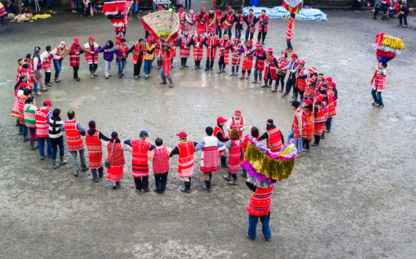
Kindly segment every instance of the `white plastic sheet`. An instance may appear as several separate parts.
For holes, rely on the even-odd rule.
[[[267,15],[271,18],[278,18],[283,19],[287,16],[289,15],[289,11],[287,11],[283,6],[280,6],[271,8],[261,7],[247,7],[243,8],[243,14],[246,15],[249,13],[249,9],[253,9],[255,15],[257,16],[261,15],[261,10],[266,10]],[[296,20],[308,20],[323,21],[327,21],[327,17],[325,13],[318,9],[308,8],[309,9],[303,8],[296,15]]]

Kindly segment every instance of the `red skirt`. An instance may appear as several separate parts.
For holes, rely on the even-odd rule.
[[[251,70],[253,66],[253,60],[248,60],[246,57],[243,61],[242,70]]]
[[[121,181],[123,178],[123,174],[124,166],[119,166],[117,167],[111,167],[107,169],[107,174],[106,179],[111,181],[114,182]]]
[[[325,125],[325,123],[315,123],[314,126],[314,133],[315,135],[319,135],[319,136],[323,134],[324,129]]]
[[[102,159],[102,152],[88,152],[89,166],[89,168],[96,169],[102,167],[103,164]]]
[[[19,105],[18,98],[16,97],[14,97],[14,103],[13,105],[11,117],[18,119],[19,117],[19,111],[18,107]]]
[[[240,152],[234,153],[236,152],[231,152],[231,148],[230,150],[229,155],[229,170],[231,174],[237,174],[239,169],[241,153]]]
[[[219,147],[214,146],[212,147],[204,148],[203,151],[203,157],[201,157],[201,163],[200,170],[205,173],[210,172],[215,172],[219,170],[218,157],[219,157],[218,148]]]

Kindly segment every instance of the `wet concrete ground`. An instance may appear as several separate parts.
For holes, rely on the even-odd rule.
[[[114,38],[113,28],[107,18],[97,15],[90,19],[68,14],[30,24],[12,24],[0,29],[0,86],[1,141],[0,146],[1,175],[0,186],[0,252],[3,258],[415,258],[416,219],[415,200],[415,136],[416,114],[413,107],[415,94],[414,82],[416,37],[413,30],[392,27],[397,21],[373,21],[368,13],[352,13],[329,11],[329,22],[297,21],[293,43],[296,52],[306,63],[333,78],[339,90],[338,108],[332,131],[320,146],[298,159],[292,177],[278,184],[273,194],[270,226],[273,236],[270,242],[264,242],[259,226],[256,240],[250,242],[245,235],[248,227],[246,208],[251,194],[240,177],[238,186],[229,187],[222,178],[224,169],[214,174],[212,193],[203,192],[203,177],[199,170],[199,152],[193,179],[192,194],[184,194],[179,191],[182,183],[177,175],[177,159],[172,159],[166,192],[162,196],[152,192],[144,194],[135,193],[131,170],[131,156],[127,153],[125,176],[119,189],[113,190],[105,179],[93,184],[89,171],[73,178],[70,163],[53,171],[50,159],[39,161],[37,151],[30,151],[28,143],[23,143],[10,116],[17,59],[32,51],[35,45],[56,47],[62,39],[69,44],[75,36],[85,43],[91,34],[100,45]],[[62,110],[74,109],[78,120],[85,126],[93,119],[104,134],[108,135],[114,130],[118,131],[122,139],[137,138],[140,130],[148,130],[151,143],[160,136],[170,148],[177,144],[176,133],[185,129],[191,140],[199,141],[205,134],[204,127],[213,126],[218,116],[231,117],[235,109],[241,109],[249,125],[256,125],[264,132],[267,119],[273,118],[286,137],[291,129],[293,112],[287,100],[269,90],[224,74],[187,69],[179,70],[179,58],[175,59],[175,68],[172,73],[176,86],[172,89],[159,85],[159,71],[153,70],[149,80],[133,80],[131,58],[123,79],[113,78],[105,81],[101,56],[97,77],[90,80],[85,59],[81,57],[81,83],[73,80],[69,61],[65,59],[60,84],[56,84],[36,100],[41,104],[46,98]],[[396,36],[403,36],[406,47],[402,54],[389,63],[387,89],[383,94],[385,109],[372,107],[369,83],[375,67],[374,35],[381,32]],[[272,20],[266,46],[278,51],[285,48],[286,21]],[[126,38],[131,45],[144,35],[140,21],[132,18]],[[151,189],[155,183],[151,173]],[[65,157],[70,161],[70,154],[66,151]]]

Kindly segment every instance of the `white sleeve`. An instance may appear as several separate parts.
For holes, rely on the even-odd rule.
[[[232,124],[232,118],[231,118],[227,121],[226,128],[228,132],[230,132],[230,128]]]

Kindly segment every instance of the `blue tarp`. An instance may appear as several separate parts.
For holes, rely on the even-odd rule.
[[[257,16],[261,15],[261,10],[266,10],[267,15],[271,18],[279,18],[283,19],[287,16],[289,15],[289,11],[287,11],[283,6],[280,6],[271,8],[261,7],[247,7],[243,8],[243,15],[247,15],[249,11],[249,9],[253,9],[255,15]],[[327,21],[327,17],[325,13],[318,9],[308,8],[302,8],[296,16],[296,20],[308,20],[323,21]]]

